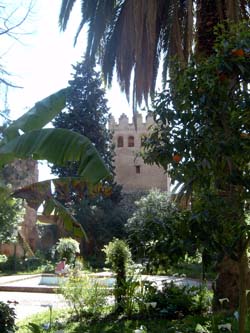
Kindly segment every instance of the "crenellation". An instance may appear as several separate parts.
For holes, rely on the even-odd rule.
[[[109,127],[111,130],[120,131],[135,131],[135,127],[133,122],[129,122],[129,119],[125,113],[122,113],[117,122],[113,116],[110,117],[109,123]],[[137,112],[136,116],[137,124],[137,131],[142,131],[140,130],[146,131],[150,125],[154,124],[154,121],[152,116],[148,114],[145,118],[145,121],[143,121],[143,117],[142,114]]]

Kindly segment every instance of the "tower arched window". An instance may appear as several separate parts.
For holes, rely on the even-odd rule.
[[[129,136],[128,139],[128,147],[134,147],[134,136]]]
[[[124,136],[119,136],[117,142],[117,146],[119,147],[123,147],[124,146],[123,137]]]

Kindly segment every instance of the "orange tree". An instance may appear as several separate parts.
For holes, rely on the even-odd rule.
[[[176,68],[169,83],[169,88],[156,96],[154,101],[153,114],[157,125],[152,127],[150,135],[144,140],[144,159],[150,163],[156,162],[170,172],[172,179],[182,185],[181,192],[187,195],[192,193],[192,212],[191,222],[196,225],[197,236],[202,237],[204,246],[228,260],[223,261],[235,265],[237,273],[234,281],[230,275],[231,281],[227,289],[215,289],[215,307],[219,298],[229,298],[232,309],[240,305],[240,332],[244,332],[244,320],[246,308],[246,297],[248,270],[248,265],[246,251],[249,244],[249,228],[246,222],[247,204],[249,198],[250,182],[249,163],[250,141],[250,96],[249,92],[250,74],[250,36],[249,23],[244,22],[239,25],[234,25],[226,29],[222,26],[217,27],[217,38],[214,49],[214,55],[202,61],[193,59],[184,70],[176,64]],[[222,278],[227,279],[225,266],[219,268],[225,272],[220,272]]]

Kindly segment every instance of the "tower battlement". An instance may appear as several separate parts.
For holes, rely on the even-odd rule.
[[[146,165],[139,154],[141,147],[142,138],[147,135],[149,126],[154,124],[152,116],[148,115],[143,122],[142,114],[136,113],[137,121],[137,130],[133,122],[130,123],[127,115],[123,113],[119,118],[118,122],[116,122],[114,117],[111,117],[109,123],[109,128],[113,133],[113,141],[115,148],[115,159],[114,163],[117,183],[123,185],[124,192],[142,191],[146,191],[152,188],[157,188],[168,191],[169,190],[170,180],[164,170],[156,165]]]
[[[122,113],[118,120],[118,123],[112,115],[110,118],[109,124],[110,128],[116,131],[119,130],[127,130],[132,131],[130,130],[135,130],[135,127],[133,122],[129,122],[129,119],[126,114]],[[144,123],[143,119],[142,114],[141,114],[137,112],[136,115],[137,125],[137,129],[138,131],[142,130],[144,131],[148,129],[148,127],[154,123],[153,117],[151,115],[147,115]]]

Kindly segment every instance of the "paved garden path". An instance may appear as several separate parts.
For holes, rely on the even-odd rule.
[[[25,292],[21,292],[13,290],[14,291],[0,291],[0,301],[11,304],[15,310],[17,318],[16,317],[17,321],[29,316],[46,310],[50,304],[54,308],[66,307],[66,303],[62,295],[54,293],[47,293]],[[31,275],[12,275],[8,276],[0,276],[0,286],[13,285],[20,280],[29,281],[25,279],[31,278]],[[12,301],[14,303],[8,303]]]
[[[62,295],[50,293],[51,294],[45,293],[41,293],[19,292],[8,292],[0,291],[0,301],[4,301],[5,303],[9,303],[9,301],[16,302],[18,303],[16,305],[12,304],[13,308],[15,309],[16,315],[16,321],[21,320],[31,315],[47,310],[49,305],[52,305],[52,308],[58,308],[67,306],[64,299]]]

